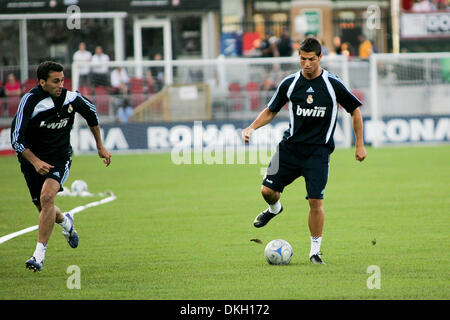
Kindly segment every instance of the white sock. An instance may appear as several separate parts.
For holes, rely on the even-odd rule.
[[[72,225],[71,221],[64,215],[63,217],[64,217],[63,221],[60,223],[58,223],[64,230],[68,232],[71,229]]]
[[[45,245],[41,243],[38,242],[36,246],[35,253],[34,251],[33,255],[38,263],[42,262],[45,258],[46,248],[47,250],[47,245]]]
[[[279,199],[276,203],[271,205],[269,203],[269,212],[273,213],[274,214],[278,214],[280,212],[281,208],[281,203]]]
[[[322,239],[321,235],[320,237],[311,237],[311,247],[309,256],[311,257],[311,256],[316,254],[319,253]]]

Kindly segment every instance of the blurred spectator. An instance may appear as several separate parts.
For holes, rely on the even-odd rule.
[[[128,94],[128,87],[130,80],[130,79],[127,72],[124,68],[120,67],[116,67],[111,73],[110,78],[112,90],[112,93],[116,94],[120,94],[124,95]]]
[[[292,56],[293,56],[297,57],[298,55],[298,51],[300,47],[300,40],[294,40],[292,45],[293,51]]]
[[[322,39],[318,38],[316,39],[320,42],[321,46],[321,54],[322,52],[323,56],[325,56],[329,55],[330,51],[329,53],[329,48],[325,45]]]
[[[350,56],[354,56],[354,54],[351,47],[350,43],[346,42],[343,42],[341,46],[341,54],[343,55]]]
[[[13,73],[9,73],[11,74],[8,74],[8,78],[6,83],[4,87],[4,90],[5,96],[20,96],[22,92],[22,89],[20,81],[18,81],[15,77]]]
[[[341,38],[339,36],[335,36],[333,39],[333,47],[334,51],[337,55],[341,55],[342,53],[342,49]]]
[[[435,6],[437,10],[446,10],[450,8],[449,5],[449,1],[447,0],[434,0]]]
[[[369,58],[373,51],[372,45],[370,41],[363,35],[359,35],[358,38],[359,44],[360,42],[359,49],[359,57],[362,59],[367,59]]]
[[[263,91],[271,91],[276,90],[277,86],[274,79],[273,78],[270,74],[267,74],[265,78],[264,78],[262,82],[261,89]]]
[[[97,66],[92,66],[92,78],[93,84],[95,87],[100,86],[107,86],[109,85],[108,76],[108,66],[104,65],[99,65]],[[92,63],[100,63],[109,62],[110,60],[109,56],[103,53],[103,50],[101,46],[97,46],[95,49],[95,53],[92,57]]]
[[[74,62],[78,62],[80,63],[79,68],[79,80],[78,87],[90,86],[89,85],[89,76],[90,68],[86,63],[91,61],[92,57],[92,53],[86,50],[86,45],[83,41],[79,45],[79,50],[76,51],[73,56],[73,60]]]
[[[122,104],[119,107],[116,114],[117,120],[121,123],[127,123],[129,119],[133,114],[134,112],[133,108],[129,102],[129,100],[128,99],[124,99]]]
[[[293,55],[292,54],[293,50],[293,46],[291,38],[287,29],[284,29],[278,43],[278,48],[279,56],[284,57]]]
[[[415,2],[413,5],[411,10],[414,12],[427,12],[431,11],[436,10],[436,8],[432,2],[428,0],[415,0]]]
[[[278,37],[274,36],[272,32],[268,32],[265,34],[265,38],[261,41],[260,48],[259,48],[263,57],[278,57],[280,56],[277,45],[278,41]]]
[[[149,92],[157,93],[158,92],[163,88],[164,84],[164,67],[160,66],[156,66],[154,67],[150,67],[148,71],[147,72],[147,81],[149,88]],[[162,60],[162,56],[159,52],[154,55],[154,60],[156,61],[160,61]]]
[[[372,46],[372,53],[378,53],[378,49],[377,48],[372,40],[369,40]]]

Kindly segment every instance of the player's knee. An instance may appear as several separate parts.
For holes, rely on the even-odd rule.
[[[323,208],[323,200],[321,199],[310,199],[312,198],[308,199],[309,204],[311,209],[314,210],[322,210]]]
[[[274,200],[276,201],[278,197],[278,192],[275,191],[263,185],[261,189],[261,193],[264,198],[264,199],[269,200]]]
[[[46,207],[54,204],[54,197],[53,193],[44,191],[42,191],[40,198],[40,206],[42,207]]]

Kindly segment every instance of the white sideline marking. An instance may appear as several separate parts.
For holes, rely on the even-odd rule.
[[[88,208],[93,207],[113,201],[118,198],[113,194],[112,195],[108,197],[101,200],[89,203],[88,204],[77,207],[69,211],[68,213],[72,216]],[[19,231],[6,235],[0,238],[0,244],[1,244],[9,240],[19,236],[38,229],[38,225],[35,225]]]

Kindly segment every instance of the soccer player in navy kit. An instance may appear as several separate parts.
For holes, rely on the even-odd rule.
[[[11,142],[16,153],[33,202],[39,212],[38,242],[32,256],[25,264],[27,268],[36,271],[42,271],[48,242],[55,222],[63,227],[63,234],[71,247],[76,249],[79,240],[74,224],[73,218],[69,213],[65,214],[54,204],[56,195],[61,190],[68,176],[71,164],[72,150],[70,143],[70,134],[74,121],[75,112],[79,113],[86,121],[95,139],[99,156],[104,159],[103,161],[108,167],[111,161],[111,155],[102,142],[96,108],[90,101],[77,92],[71,92],[63,87],[64,80],[63,65],[50,61],[39,64],[37,71],[38,85],[23,96],[11,126]]]
[[[309,258],[312,263],[323,264],[320,249],[324,220],[323,198],[328,176],[330,155],[335,148],[333,137],[337,119],[338,103],[351,114],[356,143],[355,158],[359,161],[363,161],[367,154],[364,146],[362,117],[359,108],[361,103],[346,87],[341,80],[320,66],[322,56],[320,43],[315,38],[308,38],[302,42],[299,51],[301,70],[283,79],[279,85],[267,108],[263,110],[251,125],[242,131],[243,141],[248,142],[253,132],[271,121],[285,104],[289,105],[290,124],[277,148],[263,180],[261,192],[263,197],[270,207],[258,215],[254,221],[254,226],[258,228],[266,225],[269,221],[283,210],[280,200],[281,193],[285,187],[301,176],[305,178],[307,197],[310,207],[308,223],[311,237],[311,247]]]

